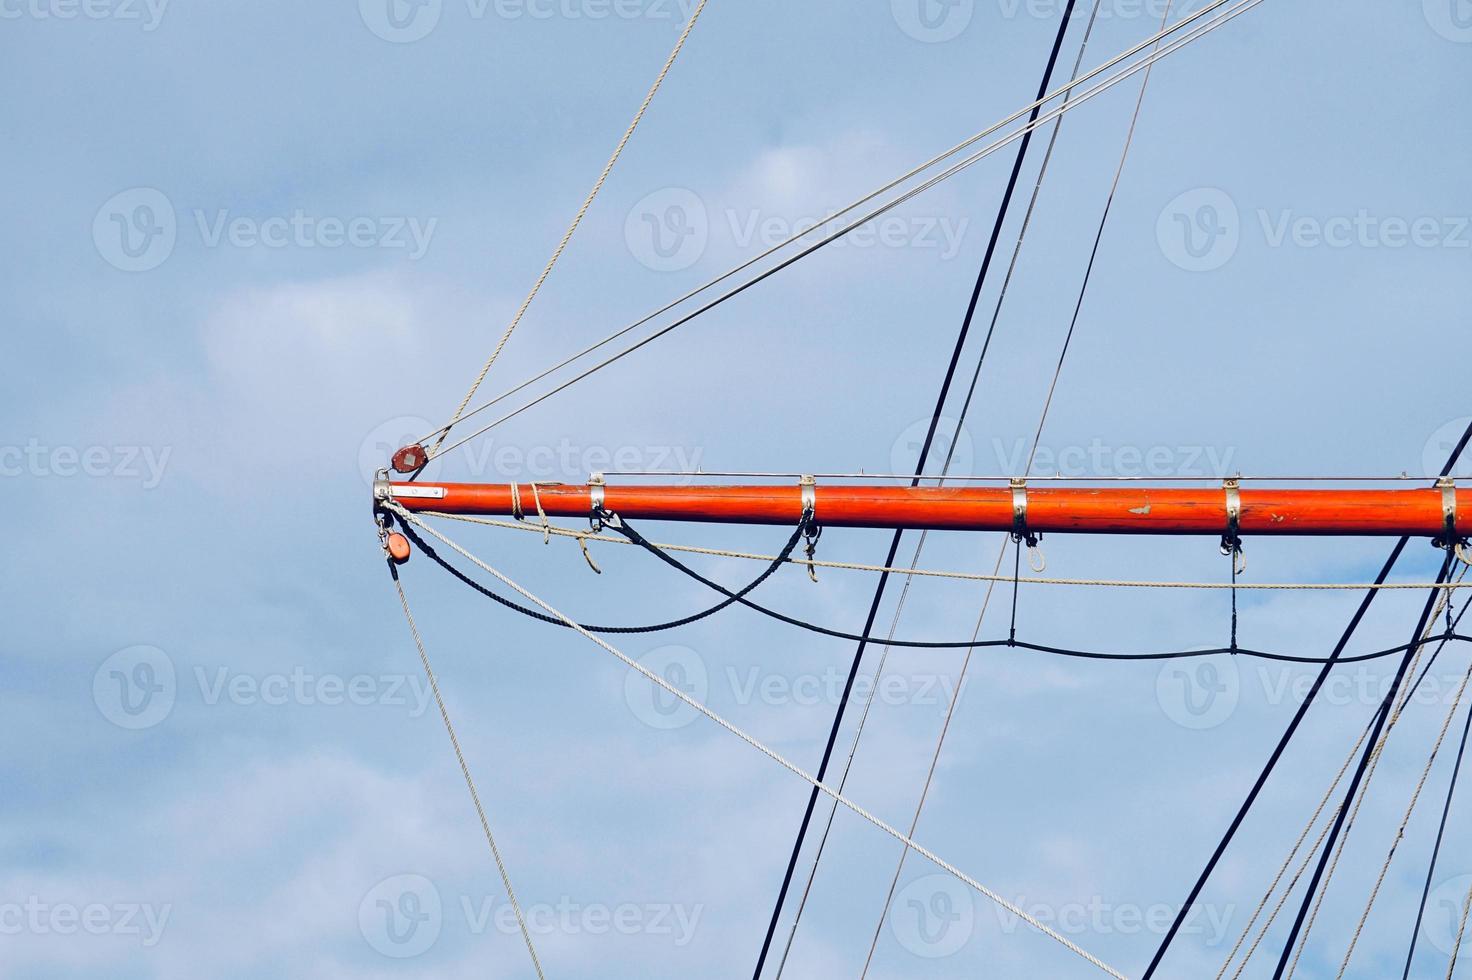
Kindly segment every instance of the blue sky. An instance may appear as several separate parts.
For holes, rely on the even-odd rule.
[[[521,299],[678,34],[689,0],[479,0],[283,2],[0,0],[4,209],[0,474],[11,540],[0,686],[0,977],[528,977],[529,966],[376,549],[366,477],[396,442],[446,419]],[[1044,438],[1038,467],[1076,475],[1423,474],[1472,416],[1459,368],[1472,289],[1467,91],[1472,17],[1464,1],[1266,3],[1156,68]],[[646,312],[1028,102],[1063,5],[1046,0],[711,2],[665,87],[486,387],[495,392]],[[550,977],[748,976],[807,787],[716,727],[658,702],[611,657],[577,637],[509,617],[418,560],[403,577]],[[446,460],[443,476],[579,481],[613,465],[809,471],[902,468],[933,401],[1011,162],[1004,152],[907,204],[867,238],[821,252]],[[1288,718],[1304,671],[1222,659],[1211,668],[1083,663],[997,650],[972,659],[918,839],[1125,972],[1135,976]],[[858,976],[877,926],[873,977],[1087,977],[1096,971],[911,857],[893,913],[882,916],[898,845],[840,812],[792,948],[789,977]],[[1036,423],[1138,90],[1129,82],[1067,116],[958,452],[959,469],[1008,472]],[[736,611],[621,648],[682,678],[717,710],[800,764],[815,767],[851,648]],[[1347,670],[1309,720],[1168,962],[1166,976],[1212,975],[1376,703],[1389,663]],[[710,597],[645,556],[596,545],[597,577],[569,542],[454,525],[445,531],[556,605],[583,618],[642,623],[700,608]],[[1469,657],[1450,647],[1393,736],[1300,973],[1331,976]],[[959,653],[896,651],[888,660],[846,789],[885,820],[907,825],[960,663]],[[1134,651],[1223,642],[1228,628],[1224,594],[1028,587],[1019,600],[1019,634],[1035,641]],[[1213,540],[1047,539],[1049,571],[1061,576],[1217,580],[1228,572]],[[1442,753],[1349,975],[1381,977],[1403,957],[1450,759]],[[1242,597],[1243,643],[1322,656],[1347,621],[1357,594],[1272,592]],[[1249,541],[1252,580],[1361,581],[1375,574],[1385,541]],[[867,574],[785,570],[761,590],[774,607],[857,630],[873,584]],[[913,586],[898,631],[927,638],[969,635],[982,600],[976,584],[927,580]],[[1450,902],[1472,879],[1472,837],[1454,815],[1416,976],[1444,975]],[[1162,15],[1156,0],[1103,0],[1085,67],[1147,36]],[[1361,651],[1407,641],[1422,596],[1386,593],[1354,641]],[[989,570],[996,536],[931,535],[923,566]],[[784,530],[657,527],[663,539],[771,551]],[[883,532],[828,532],[820,557],[878,562]],[[1397,575],[1424,581],[1439,554],[1417,542]],[[712,559],[698,566],[734,584],[752,570]],[[1005,635],[1000,593],[982,635]],[[1063,48],[1065,71],[1083,38],[1080,16]]]

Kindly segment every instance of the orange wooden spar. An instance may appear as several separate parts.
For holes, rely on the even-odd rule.
[[[811,494],[816,522],[821,526],[993,531],[1027,530],[1032,533],[1225,534],[1231,530],[1230,511],[1237,510],[1236,529],[1241,535],[1460,536],[1472,533],[1472,489],[1457,489],[1446,481],[1435,487],[1412,489],[1255,489],[1229,485],[1205,488],[1131,486],[1107,487],[1009,486],[906,487],[823,484],[690,486],[518,484],[514,495],[511,485],[379,481],[374,492],[412,511],[513,516],[518,502],[523,515],[537,517],[537,501],[549,517],[588,518],[599,498],[605,509],[628,519],[796,526],[803,512],[804,492]]]

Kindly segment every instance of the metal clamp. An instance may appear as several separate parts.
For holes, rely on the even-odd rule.
[[[1035,573],[1040,573],[1046,569],[1046,560],[1038,546],[1042,535],[1031,531],[1027,522],[1028,500],[1026,479],[1013,477],[1010,481],[1013,515],[1012,529],[1010,535],[1013,542],[1019,545],[1025,544],[1029,553],[1029,563]]]
[[[1455,481],[1451,476],[1441,476],[1434,485],[1441,493],[1443,524],[1442,534],[1432,540],[1434,545],[1441,548],[1455,548],[1466,540],[1464,535],[1460,535],[1457,530],[1457,505]]]
[[[373,499],[378,502],[386,501],[392,499],[392,487],[390,482],[387,468],[381,468],[376,472],[373,484]]]
[[[1225,498],[1226,526],[1220,542],[1220,552],[1225,556],[1232,556],[1238,573],[1246,567],[1242,558],[1243,550],[1240,534],[1241,511],[1240,484],[1239,478],[1229,478],[1222,481]]]
[[[815,518],[816,504],[816,477],[812,475],[801,475],[799,483],[801,495],[802,518],[807,521],[811,521]]]
[[[587,484],[590,498],[590,509],[589,518],[590,526],[594,533],[600,533],[605,527],[604,515],[606,514],[605,499],[606,484],[602,472],[593,472],[590,476]]]
[[[1029,547],[1035,547],[1039,537],[1028,530],[1027,522],[1028,498],[1025,478],[1012,478],[1010,482],[1013,516],[1011,536],[1014,542],[1026,542]]]

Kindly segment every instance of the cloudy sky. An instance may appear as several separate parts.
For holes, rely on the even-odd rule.
[[[10,538],[0,679],[0,976],[22,978],[528,977],[531,967],[396,602],[369,518],[369,478],[395,446],[446,420],[524,295],[679,33],[691,0],[0,0],[4,209],[0,478]],[[1464,0],[1265,2],[1155,70],[1034,470],[1072,475],[1387,474],[1433,472],[1471,416],[1462,366],[1471,288],[1471,13]],[[711,0],[665,87],[484,389],[494,394],[652,310],[1027,103],[1063,11],[1060,0]],[[748,977],[807,794],[806,785],[574,635],[511,617],[420,558],[404,568],[405,585],[549,978]],[[1310,671],[1230,658],[1173,665],[1086,663],[1015,651],[939,652],[875,651],[864,667],[872,705],[845,789],[886,821],[908,826],[952,692],[961,692],[917,839],[1123,972],[1136,976],[1294,709]],[[994,218],[1012,157],[1000,153],[444,460],[444,477],[578,481],[600,469],[895,470],[912,465]],[[1095,969],[912,855],[885,915],[900,846],[850,813],[838,813],[784,970],[792,978],[859,976],[877,934],[870,977],[1091,977]],[[954,461],[957,473],[1018,472],[1042,407],[1139,88],[1129,81],[1065,118]],[[618,644],[801,766],[816,768],[852,647],[731,610],[687,628]],[[1337,674],[1188,923],[1163,975],[1213,976],[1379,700],[1394,665],[1386,660]],[[596,576],[568,540],[451,524],[444,532],[557,606],[583,618],[632,624],[676,617],[712,598],[649,557],[595,544]],[[1305,953],[1300,975],[1333,975],[1469,659],[1451,646],[1395,730]],[[1018,597],[1018,634],[1032,641],[1141,652],[1225,642],[1229,610],[1224,593],[1029,587]],[[1403,963],[1452,758],[1438,759],[1347,975],[1380,978]],[[1048,571],[1059,576],[1221,581],[1228,571],[1214,540],[1049,538]],[[1324,656],[1359,600],[1356,593],[1261,592],[1241,596],[1243,643]],[[1367,581],[1388,552],[1385,541],[1259,541],[1249,543],[1249,581]],[[874,584],[866,573],[784,570],[761,590],[772,606],[856,631]],[[1472,834],[1455,809],[1413,976],[1444,976],[1456,906],[1472,879]],[[897,633],[924,639],[969,637],[985,594],[979,584],[928,579],[910,589]],[[1165,0],[1103,0],[1082,63],[1094,66],[1154,31]],[[1382,594],[1353,643],[1360,652],[1408,641],[1423,594]],[[922,567],[990,571],[998,536],[931,535]],[[650,525],[661,539],[770,553],[787,531]],[[887,534],[828,531],[819,557],[878,563]],[[1414,542],[1395,577],[1426,581],[1440,553]],[[1058,70],[1072,68],[1092,3],[1079,0]],[[1010,594],[997,593],[981,635],[1005,637]],[[711,558],[697,567],[735,585],[754,567]],[[1243,975],[1271,974],[1281,921]],[[1039,139],[1020,187],[1036,183]]]

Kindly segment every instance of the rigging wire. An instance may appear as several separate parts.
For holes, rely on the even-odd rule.
[[[1444,838],[1448,818],[1469,737],[1472,732],[1472,710],[1469,710],[1448,784],[1447,791],[1420,901],[1412,932],[1402,980],[1408,980],[1411,966],[1413,961],[1433,878]],[[1467,611],[1464,604],[1463,612]]]
[[[1030,129],[1018,145],[987,244],[945,372],[915,465],[917,474],[924,473],[936,434],[995,254],[1010,208],[1032,138]],[[888,584],[889,573],[881,573],[877,580],[860,639],[854,652],[823,751],[818,771],[820,780],[826,776],[868,643],[867,638],[873,628]],[[753,973],[753,980],[760,980],[808,832],[818,799],[818,792],[811,792],[799,825]],[[1038,100],[1048,91],[1077,0],[1067,0],[1038,85]],[[896,529],[891,538],[884,564],[893,566],[904,534],[903,529]],[[1036,106],[1029,115],[1029,126],[1036,126],[1041,106]],[[917,486],[921,479],[917,476],[910,486]]]
[[[959,641],[925,641],[890,638],[883,641],[893,646],[922,649],[973,649],[995,647],[1010,647],[1080,659],[1142,661],[1192,658],[1232,653],[1253,658],[1292,663],[1325,664],[1325,659],[1264,651],[1241,647],[1200,648],[1176,651],[1125,654],[1093,651],[1032,643],[1010,637],[1006,639]],[[729,589],[680,562],[643,537],[625,521],[619,521],[621,529],[630,536],[630,540],[675,569],[739,604],[768,617],[813,633],[852,642],[879,642],[881,638],[873,634],[857,634],[829,628],[776,611]],[[548,617],[495,593],[466,575],[428,546],[425,554],[468,586],[508,608],[546,623]],[[1410,643],[1372,652],[1340,657],[1339,663],[1365,662],[1404,652],[1414,645]],[[672,623],[651,627],[585,627],[594,632],[643,633],[672,628]],[[1451,630],[1434,637],[1462,641],[1470,639]],[[678,626],[704,617],[707,612],[673,622]],[[406,531],[417,544],[423,541],[406,527]],[[617,515],[609,514],[604,516],[611,526]],[[414,523],[422,527],[429,527],[417,518]]]
[[[1286,940],[1273,979],[1282,978],[1299,933],[1303,930],[1305,942],[1308,934],[1303,929],[1304,922],[1324,874],[1329,855],[1344,828],[1347,811],[1342,807],[1332,823],[1330,833],[1306,889],[1304,899]],[[1365,747],[1345,795],[1346,804],[1355,799],[1362,782],[1369,786],[1365,778],[1373,756],[1379,757],[1374,747],[1380,740],[1380,734],[1389,719],[1395,696],[1394,692],[1398,691],[1415,652],[1408,650],[1403,656],[1389,694],[1377,713],[1369,745]],[[1428,597],[1417,626],[1412,634],[1413,638],[1421,635],[1430,619],[1436,596]],[[1450,543],[1437,580],[1444,580],[1457,558]]]
[[[1356,610],[1330,656],[1323,664],[1311,687],[1302,701],[1192,887],[1159,945],[1141,980],[1149,980],[1155,973],[1193,905],[1264,787],[1335,665],[1343,661],[1342,654],[1380,590],[1368,590]],[[1375,579],[1380,585],[1386,581],[1411,539],[1400,537]],[[1440,476],[1447,476],[1459,460],[1472,435],[1472,423],[1468,424],[1441,470]]]
[[[1349,751],[1335,778],[1323,795],[1301,834],[1280,867],[1216,976],[1215,980],[1220,980],[1230,966],[1299,850],[1324,810],[1370,732],[1370,723],[1366,723],[1356,742]],[[1271,927],[1328,831],[1327,823],[1319,838],[1307,855],[1233,975],[1232,980],[1237,980]],[[1420,687],[1448,642],[1442,639],[1402,701],[1402,709]],[[1453,630],[1459,624],[1472,603],[1470,598],[1458,612],[1452,623]]]
[[[427,433],[416,442],[422,443],[438,436],[441,442],[451,426],[484,410],[669,311],[832,222],[917,176],[1026,115],[1038,106],[1054,100],[1067,89],[1059,89],[1028,105],[840,209],[831,213],[819,224],[802,230],[636,321],[576,353],[538,375],[504,392],[467,413],[463,405],[454,422]],[[1181,20],[1162,33],[1122,52],[1071,84],[1075,84],[1096,77],[1145,49],[1152,43],[1177,32],[1189,23],[1226,4],[1230,0],[1214,0],[1201,10]]]
[[[1237,590],[1304,591],[1357,591],[1371,589],[1399,591],[1438,589],[1453,592],[1472,588],[1472,582],[1388,582],[1383,583],[1299,582],[1272,582],[1248,583],[1238,581]],[[636,544],[627,538],[547,524],[530,524],[459,513],[419,510],[419,515],[503,529],[571,538],[583,542],[595,542],[629,546]],[[806,568],[891,573],[979,582],[1013,582],[1012,575],[991,574],[790,557],[786,563]],[[1219,581],[1122,580],[1027,576],[1020,579],[1021,584],[1084,587],[1144,588],[1195,590],[1232,590],[1232,583]],[[669,551],[732,559],[772,562],[779,556],[664,542],[650,542],[657,548]]]
[[[1432,748],[1385,859],[1376,882],[1357,925],[1355,932],[1336,976],[1336,980],[1343,977],[1353,956],[1359,939],[1395,856],[1437,758],[1456,714],[1466,693],[1468,682],[1472,680],[1472,665],[1469,665]]]
[[[469,442],[675,330],[827,245],[989,156],[997,150],[1025,137],[1036,129],[1097,96],[1120,82],[1215,30],[1261,3],[1264,0],[1239,0],[1236,4],[1209,21],[1082,93],[962,160],[958,163],[753,277],[570,378],[439,451],[441,456]]]
[[[1024,472],[1025,477],[1030,475],[1061,374],[1080,316],[1107,223],[1138,124],[1152,69],[1147,67],[1143,76],[1124,142],[1081,282],[1074,309],[1045,398]],[[958,675],[957,685],[951,696],[910,825],[910,836],[915,834],[929,794],[971,660],[971,651],[967,650]],[[888,915],[908,854],[908,850],[902,850],[872,937],[862,976],[866,977],[876,951],[883,924]],[[1016,638],[1016,616],[1022,542],[1014,540],[1014,566],[1010,638]],[[973,639],[979,634],[992,594],[994,584],[987,589],[973,633]],[[1083,58],[1099,8],[1096,3],[1080,48],[1079,61]],[[1061,127],[1061,117],[1055,125],[1043,164],[1045,172]],[[979,361],[965,402],[969,406],[981,369]],[[1027,214],[1030,218],[1042,185],[1041,171]],[[1168,0],[1161,21],[1162,30],[1169,18],[1172,2]],[[1000,569],[1007,545],[1005,538],[994,571]],[[1023,243],[1021,234],[1012,259],[1014,266]],[[999,297],[992,323],[994,329],[1003,299]],[[1232,650],[1237,648],[1234,617]]]
[[[462,420],[467,408],[550,274],[614,167],[674,64],[709,0],[700,0],[635,114],[534,284],[509,323],[499,341],[461,402],[451,420],[439,431],[437,440],[429,455],[437,452],[452,428]]]
[[[525,599],[566,623],[569,627],[672,696],[681,701],[787,770],[819,790],[880,830],[910,847],[945,871],[968,885],[998,906],[1117,980],[1128,980],[1125,976],[1056,930],[986,886],[834,789],[664,678],[594,634],[582,628],[575,621],[392,501],[385,505],[403,521],[414,523]]]
[[[1062,116],[1055,120],[998,294],[975,370],[956,424],[958,436],[968,417],[978,378],[983,365],[1029,229],[1062,125]],[[883,677],[890,653],[894,647],[892,641],[902,617],[916,577],[915,573],[929,537],[929,530],[922,530],[916,544],[873,676],[876,682]],[[807,877],[799,904],[790,927],[777,972],[777,980],[782,977],[837,814],[837,805],[830,808]],[[845,786],[852,769],[873,704],[872,689],[870,696],[866,698],[843,765],[839,786]],[[1069,78],[1077,80],[1102,0],[1095,0]],[[958,440],[954,436],[947,447],[937,486],[943,486],[953,464]],[[922,459],[915,468],[923,473],[924,466]],[[998,217],[999,227],[1006,214],[1004,210]],[[1072,93],[1072,87],[1064,91],[1065,100]],[[1019,162],[1026,149],[1025,144],[1019,151]],[[1066,27],[1071,9],[1064,14]]]
[[[394,563],[390,560],[388,567],[420,659],[482,828],[537,976],[541,980],[546,979],[529,930],[506,866],[497,844],[451,719],[445,704],[421,636],[409,606],[400,577]]]

